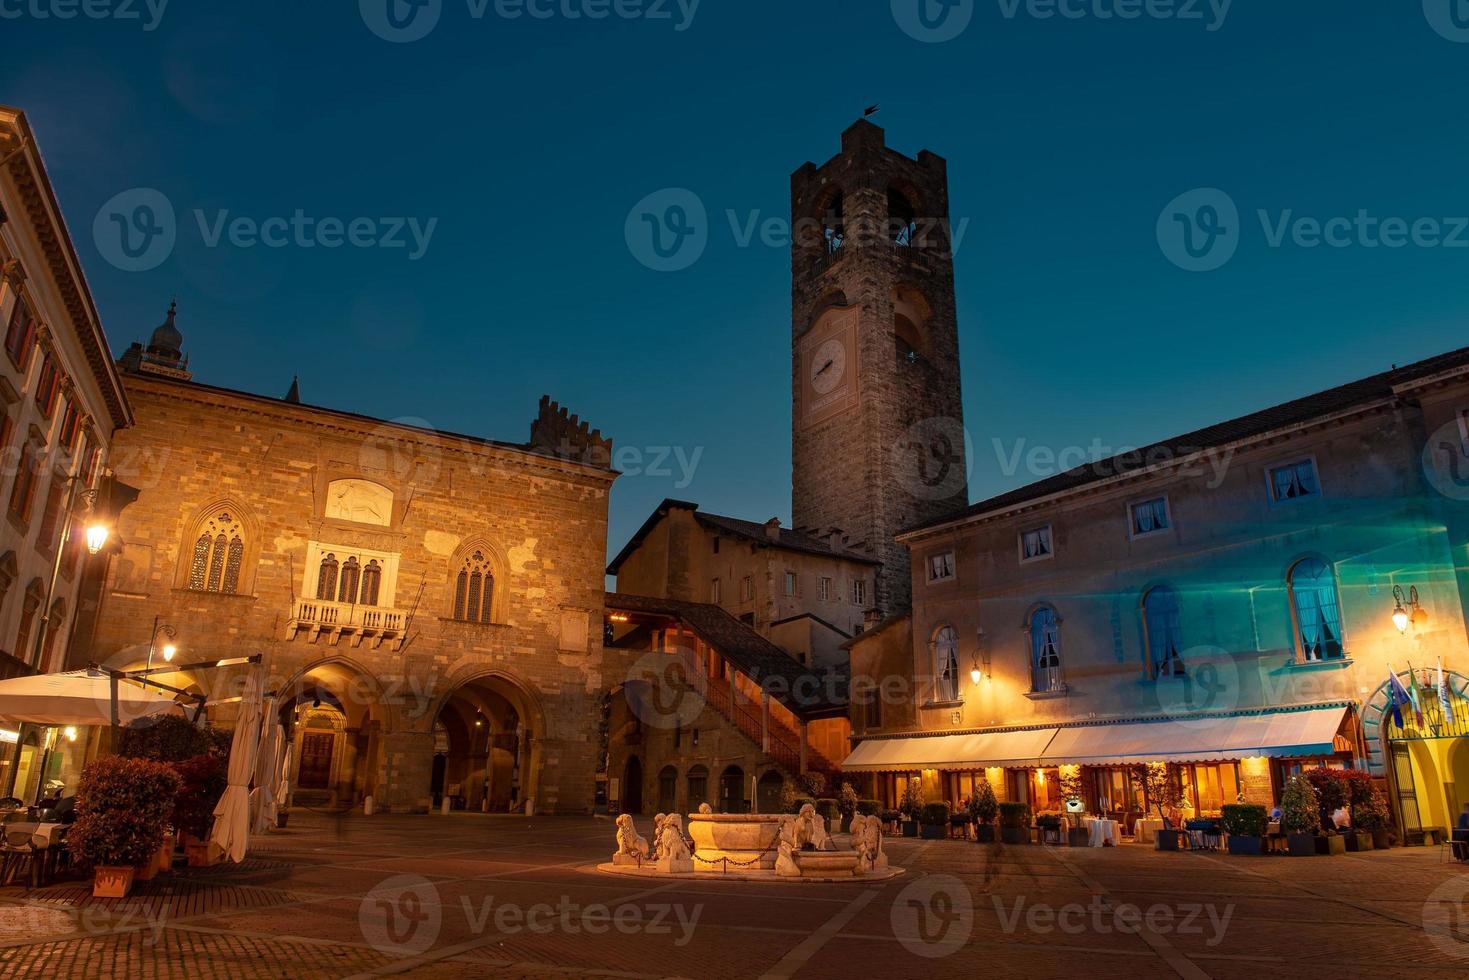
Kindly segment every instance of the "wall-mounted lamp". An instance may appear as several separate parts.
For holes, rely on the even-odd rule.
[[[1392,620],[1399,632],[1405,634],[1409,625],[1418,625],[1426,615],[1421,608],[1416,587],[1411,585],[1406,597],[1401,587],[1396,585],[1392,588],[1395,601],[1395,608],[1392,614]]]
[[[976,645],[970,675],[973,684],[978,685],[983,681],[987,681],[991,678],[990,661],[989,655],[984,643],[984,632],[983,627],[978,627],[976,633]]]

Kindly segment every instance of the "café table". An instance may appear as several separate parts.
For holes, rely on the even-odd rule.
[[[1136,821],[1135,828],[1135,838],[1138,843],[1148,844],[1153,842],[1157,832],[1165,828],[1165,821],[1161,818],[1141,818]]]
[[[1119,838],[1119,821],[1103,818],[1086,818],[1084,824],[1088,832],[1089,847],[1117,846]]]

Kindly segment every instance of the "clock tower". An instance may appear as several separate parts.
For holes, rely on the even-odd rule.
[[[906,527],[956,511],[968,503],[966,438],[963,430],[946,162],[927,150],[912,159],[886,147],[883,130],[864,119],[843,133],[841,153],[820,167],[808,162],[792,175],[793,471],[793,525],[820,535],[841,531],[849,548],[865,551],[884,562],[870,601],[886,615],[908,607],[911,601],[910,555],[893,537]]]

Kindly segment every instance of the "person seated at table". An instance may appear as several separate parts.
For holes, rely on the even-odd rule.
[[[47,815],[48,821],[71,825],[76,819],[76,795],[60,798],[57,804]]]
[[[1273,822],[1277,822],[1281,820],[1282,816],[1282,807],[1278,804],[1272,808],[1270,815],[1270,820]]]
[[[1463,831],[1469,831],[1469,803],[1465,803],[1457,821],[1457,829]]]
[[[1347,807],[1343,806],[1334,811],[1332,815],[1332,820],[1333,824],[1336,829],[1346,829],[1350,827],[1351,823],[1350,813]]]

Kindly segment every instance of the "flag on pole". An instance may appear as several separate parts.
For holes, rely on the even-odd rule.
[[[1409,680],[1407,688],[1412,707],[1415,723],[1420,730],[1426,727],[1425,719],[1422,708],[1419,692],[1419,686],[1416,673],[1409,662]]]
[[[1390,701],[1390,707],[1394,723],[1399,730],[1404,729],[1404,724],[1401,707],[1409,702],[1408,696],[1389,664],[1388,690]]]
[[[1440,656],[1437,666],[1437,690],[1439,703],[1441,708],[1445,723],[1451,725],[1455,723],[1454,713],[1451,704],[1448,687],[1442,665],[1442,660]]]

